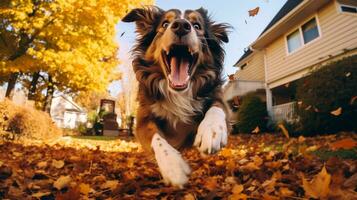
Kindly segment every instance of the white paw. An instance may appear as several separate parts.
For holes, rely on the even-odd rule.
[[[182,188],[184,184],[188,182],[188,178],[187,176],[191,171],[189,166],[182,158],[180,153],[169,144],[168,145],[167,141],[158,134],[154,134],[151,145],[154,151],[156,160],[165,183]]]
[[[207,112],[203,120],[200,124],[198,128],[197,134],[195,138],[194,146],[198,147],[199,151],[202,153],[207,153],[209,154],[214,153],[221,149],[221,148],[227,144],[227,126],[225,118],[226,117],[224,112],[221,108],[213,106]]]

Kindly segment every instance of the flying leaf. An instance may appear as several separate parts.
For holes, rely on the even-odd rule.
[[[287,138],[289,139],[289,132],[288,131],[283,124],[279,124],[278,126],[282,131],[283,133],[286,137]]]
[[[335,110],[330,112],[332,115],[337,116],[341,115],[342,113],[342,109],[340,106],[339,108]]]
[[[357,100],[357,96],[353,96],[350,101],[350,105],[353,105],[356,100]]]
[[[124,37],[123,36],[125,33],[126,32],[122,32],[120,36],[120,37]]]
[[[331,180],[331,175],[329,174],[324,166],[319,174],[316,175],[311,182],[308,182],[303,176],[302,180],[303,184],[303,188],[305,191],[305,195],[316,199],[321,198],[326,198],[329,192],[329,188]]]
[[[256,133],[256,134],[260,132],[259,126],[257,126],[252,132],[252,133]]]
[[[260,9],[261,8],[257,7],[248,11],[250,17],[251,16],[253,17],[257,15]]]

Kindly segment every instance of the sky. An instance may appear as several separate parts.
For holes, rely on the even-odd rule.
[[[236,72],[237,68],[233,66],[243,53],[245,48],[249,46],[260,34],[287,0],[156,0],[156,5],[165,10],[173,8],[182,10],[191,9],[196,9],[202,7],[208,10],[211,15],[213,20],[219,23],[223,22],[228,23],[233,27],[229,35],[229,43],[225,44],[224,47],[226,53],[224,65],[224,72],[223,76],[225,77]],[[119,53],[119,58],[122,62],[119,68],[131,67],[130,64],[130,50],[135,41],[135,23],[125,23],[121,22],[116,26],[117,35],[116,39],[120,46]],[[116,96],[121,89],[120,85],[117,82],[112,84],[109,88],[112,95]],[[249,17],[248,11],[257,7],[260,7],[259,13],[253,17]]]

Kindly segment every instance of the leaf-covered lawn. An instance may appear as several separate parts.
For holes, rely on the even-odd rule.
[[[174,199],[306,199],[311,198],[319,199],[357,199],[357,151],[356,147],[357,135],[350,133],[342,133],[338,135],[325,136],[310,138],[292,138],[288,139],[281,135],[267,134],[262,134],[231,136],[229,140],[229,145],[216,155],[208,156],[203,156],[195,149],[184,150],[183,155],[193,169],[189,182],[184,189],[180,189],[164,185],[157,167],[153,158],[145,155],[138,144],[127,139],[107,140],[101,140],[97,138],[77,138],[65,137],[55,141],[40,141],[24,140],[16,142],[8,142],[0,141],[0,199]]]

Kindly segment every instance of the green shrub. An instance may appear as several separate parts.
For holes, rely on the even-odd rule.
[[[265,102],[264,102],[258,97],[252,94],[248,94],[242,98],[242,104],[240,107],[238,111],[238,118],[237,123],[234,127],[235,131],[237,131],[241,133],[251,133],[257,126],[262,131],[266,130],[268,116]]]
[[[298,115],[299,119],[298,124],[298,131],[303,133],[305,135],[311,135],[327,133],[334,133],[340,131],[346,131],[357,130],[357,100],[352,102],[353,97],[357,96],[357,55],[323,66],[316,70],[299,82],[297,90],[297,97],[300,104],[298,107]],[[334,115],[330,112],[337,110],[341,107],[342,111],[340,115]]]

